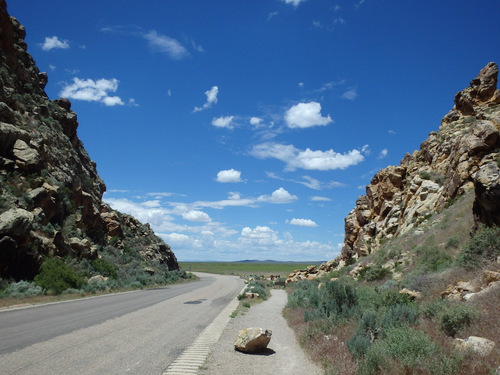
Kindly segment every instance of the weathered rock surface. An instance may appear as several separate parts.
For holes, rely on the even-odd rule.
[[[310,269],[298,270],[289,275],[286,283],[315,278],[342,267],[352,258],[357,259],[379,250],[381,241],[409,233],[421,234],[420,227],[431,215],[439,212],[458,197],[469,191],[474,189],[475,198],[473,206],[474,230],[482,224],[487,226],[500,225],[500,92],[497,88],[498,78],[498,65],[492,62],[485,66],[467,88],[455,95],[455,107],[442,119],[438,132],[431,132],[428,138],[421,143],[420,150],[404,156],[399,166],[389,166],[377,172],[366,189],[366,193],[357,199],[355,208],[345,217],[345,231],[344,244],[340,257],[323,264],[315,270]]]
[[[234,343],[235,350],[247,353],[256,353],[262,351],[267,348],[267,346],[271,339],[272,331],[254,327],[255,328],[247,328],[240,331]]]
[[[420,150],[406,155],[399,166],[390,166],[378,172],[366,188],[366,194],[358,198],[356,206],[345,219],[345,240],[340,259],[365,256],[379,248],[381,240],[416,230],[430,215],[443,209],[447,203],[471,189],[475,188],[474,216],[477,224],[491,225],[500,223],[500,155],[498,151],[500,144],[500,94],[497,88],[498,66],[494,63],[489,63],[471,83],[470,87],[458,93],[455,98],[455,107],[443,119],[438,132],[432,132],[421,145]]]
[[[120,214],[102,202],[102,196],[106,188],[97,171],[96,163],[91,160],[77,134],[78,120],[76,113],[71,110],[71,102],[65,98],[50,100],[44,91],[48,75],[40,72],[31,56],[27,52],[24,27],[14,18],[9,16],[5,0],[0,0],[0,278],[11,279],[30,279],[34,277],[44,256],[70,256],[80,259],[93,259],[99,257],[99,251],[106,246],[114,246],[119,251],[137,251],[145,262],[167,264],[170,270],[178,269],[176,257],[169,247],[146,225],[127,215]]]
[[[471,336],[465,339],[456,338],[454,341],[455,347],[460,350],[470,350],[479,355],[484,357],[490,354],[495,346],[495,342],[482,337]]]

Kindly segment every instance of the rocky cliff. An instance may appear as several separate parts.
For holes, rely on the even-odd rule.
[[[468,87],[456,94],[454,107],[442,120],[438,131],[431,132],[429,136],[421,145],[420,150],[405,155],[398,166],[389,166],[377,172],[366,189],[366,194],[359,197],[354,208],[345,219],[345,236],[343,249],[338,257],[323,264],[319,267],[313,266],[290,274],[287,283],[305,279],[315,279],[380,249],[382,241],[408,234],[422,234],[431,216],[454,204],[463,195],[471,191],[474,196],[473,210],[474,224],[469,228],[472,233],[481,225],[488,226],[500,226],[500,92],[497,88],[498,78],[498,65],[492,62],[482,69],[477,77],[473,79]]]
[[[0,0],[0,231],[0,278],[32,279],[36,274],[43,259],[49,256],[70,256],[78,260],[99,258],[101,249],[111,246],[119,252],[124,250],[138,252],[149,272],[154,272],[155,265],[167,265],[169,270],[179,269],[176,258],[170,247],[155,235],[148,225],[143,225],[132,217],[114,211],[101,200],[106,186],[97,173],[96,163],[91,160],[77,134],[78,120],[69,100],[65,99],[50,100],[44,91],[48,78],[46,73],[41,73],[27,50],[24,27],[7,13],[5,0]]]
[[[359,197],[354,208],[345,219],[345,241],[340,260],[365,256],[379,248],[381,240],[399,236],[410,231],[414,231],[430,217],[455,201],[457,197],[472,189],[476,192],[473,210],[476,228],[480,223],[489,226],[500,224],[500,92],[497,88],[498,66],[494,63],[490,63],[480,71],[478,76],[471,81],[470,86],[456,94],[454,108],[443,118],[438,132],[431,132],[428,138],[420,145],[420,150],[404,156],[399,166],[390,166],[378,172],[366,188],[366,194]]]

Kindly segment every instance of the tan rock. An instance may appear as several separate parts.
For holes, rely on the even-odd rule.
[[[237,350],[246,353],[256,353],[262,351],[267,348],[267,346],[271,339],[272,334],[272,330],[265,330],[262,328],[257,328],[247,328],[240,331],[234,343],[235,350]]]
[[[500,281],[500,272],[485,270],[483,274],[483,278],[482,279],[485,285],[487,286],[492,283],[495,282]]]
[[[455,347],[460,350],[471,350],[475,353],[483,357],[489,355],[495,346],[495,342],[485,338],[475,336],[471,336],[466,339],[455,338],[454,343]]]

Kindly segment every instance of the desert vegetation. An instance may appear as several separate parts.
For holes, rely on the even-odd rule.
[[[423,234],[417,236],[410,234],[385,242],[381,249],[325,276],[311,281],[305,280],[288,284],[289,298],[284,314],[296,331],[301,342],[315,360],[324,365],[326,374],[493,374],[500,362],[500,331],[497,326],[500,319],[500,289],[483,287],[483,291],[465,299],[463,294],[450,295],[450,286],[465,282],[469,285],[480,285],[483,273],[500,271],[500,265],[497,260],[500,255],[500,227],[481,228],[471,236],[469,230],[471,223],[469,197],[464,197],[443,212],[430,218]],[[460,349],[456,339],[470,336],[482,337],[497,343],[489,355],[482,356],[471,350]],[[392,268],[386,265],[392,260]]]
[[[194,277],[191,273],[181,270],[169,270],[166,264],[154,263],[145,260],[138,251],[126,246],[121,250],[110,245],[103,248],[100,253],[101,257],[91,260],[80,260],[70,257],[47,257],[33,281],[21,280],[22,281],[0,280],[0,304],[7,305],[22,301],[27,302],[40,299],[33,297],[42,296],[76,295],[81,296],[92,294],[122,290],[141,289],[147,286],[163,285],[190,279]]]

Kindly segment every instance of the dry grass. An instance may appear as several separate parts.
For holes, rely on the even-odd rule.
[[[356,363],[353,357],[346,347],[345,342],[351,337],[357,325],[351,323],[347,324],[334,326],[333,324],[325,320],[304,322],[304,308],[285,308],[283,314],[288,323],[296,333],[302,346],[314,362],[321,364],[324,369],[326,374],[332,374],[352,375],[356,373],[357,367]]]

